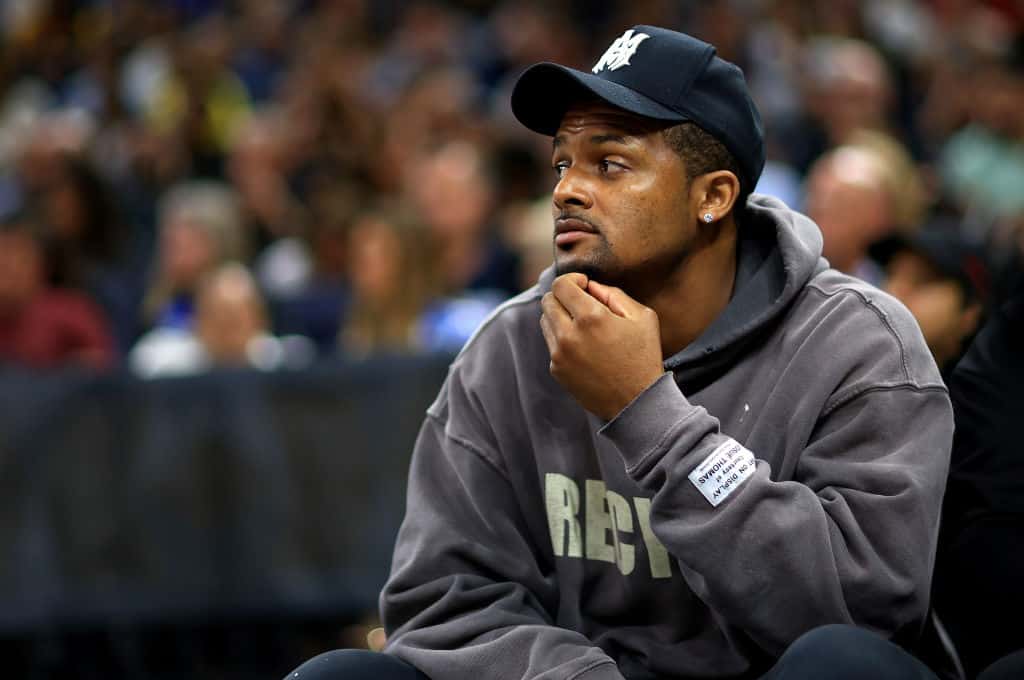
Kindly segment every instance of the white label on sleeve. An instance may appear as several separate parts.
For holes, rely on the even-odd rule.
[[[719,446],[700,464],[689,475],[689,479],[704,496],[713,507],[717,507],[724,500],[754,472],[756,465],[753,453],[731,438],[728,438]]]

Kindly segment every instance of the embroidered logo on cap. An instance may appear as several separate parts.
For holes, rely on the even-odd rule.
[[[597,74],[605,69],[613,71],[630,64],[630,59],[634,54],[640,44],[650,36],[644,33],[634,33],[634,29],[627,29],[623,35],[616,39],[592,68],[592,73]]]

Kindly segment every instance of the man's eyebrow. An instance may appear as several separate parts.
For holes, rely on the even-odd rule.
[[[628,145],[634,137],[631,135],[626,135],[610,133],[594,135],[589,138],[589,142],[596,145],[614,143],[624,145]],[[562,135],[558,135],[553,138],[553,149],[557,149],[565,143],[565,139]]]
[[[598,145],[610,143],[614,143],[623,145],[627,145],[629,138],[626,136],[618,134],[602,134],[598,135],[595,135],[590,138],[590,142]]]

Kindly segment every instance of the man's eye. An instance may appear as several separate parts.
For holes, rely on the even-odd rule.
[[[560,162],[553,165],[553,168],[558,178],[561,178],[566,170],[568,169],[569,165],[567,162]]]
[[[622,169],[621,165],[612,161],[606,160],[608,159],[604,159],[599,162],[599,168],[602,174],[607,174],[610,172],[615,172]]]

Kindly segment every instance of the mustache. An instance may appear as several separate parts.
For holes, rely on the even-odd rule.
[[[556,223],[561,220],[572,219],[584,223],[596,232],[601,232],[601,227],[593,221],[583,216],[568,212],[563,211],[554,216],[554,222]]]

